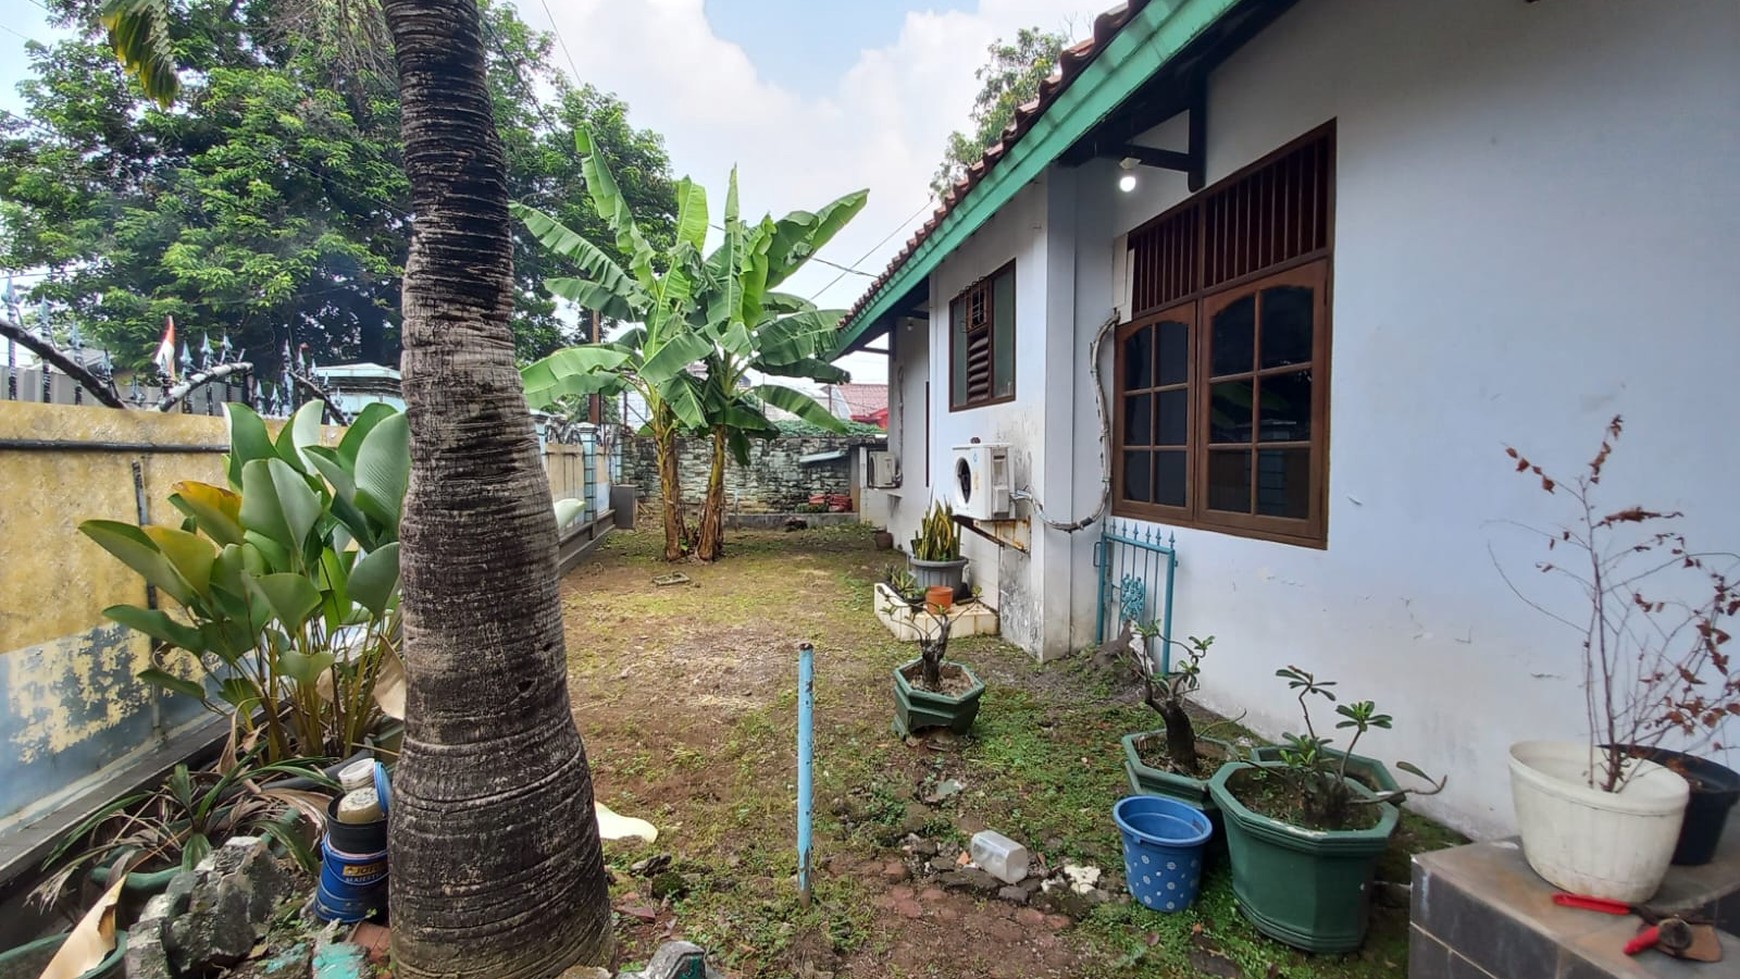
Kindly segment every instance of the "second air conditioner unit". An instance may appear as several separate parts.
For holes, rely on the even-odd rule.
[[[978,520],[1004,520],[1013,519],[1008,446],[1003,444],[975,443],[954,447],[953,464],[947,491],[951,505],[957,515]]]
[[[891,452],[878,450],[868,452],[869,471],[867,483],[870,488],[886,489],[899,487],[901,483],[898,462]]]

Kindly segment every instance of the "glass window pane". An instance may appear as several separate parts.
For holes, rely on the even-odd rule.
[[[1231,303],[1214,316],[1211,347],[1213,376],[1250,372],[1254,365],[1255,295],[1243,297]]]
[[[1155,472],[1154,485],[1154,503],[1182,507],[1186,505],[1186,453],[1181,451],[1161,451],[1154,453]]]
[[[993,311],[994,321],[992,397],[1003,398],[1013,394],[1015,383],[1015,360],[1016,352],[1015,329],[1016,306],[1014,270],[1012,268],[999,276],[993,283]]]
[[[1264,375],[1259,379],[1260,403],[1260,441],[1308,441],[1311,434],[1311,372],[1307,370],[1275,375]]]
[[[1266,368],[1305,363],[1311,361],[1313,334],[1313,297],[1311,288],[1301,286],[1280,286],[1262,291],[1261,328],[1261,366]]]
[[[1208,480],[1207,505],[1210,509],[1228,512],[1247,513],[1251,512],[1250,469],[1251,452],[1244,450],[1212,452],[1208,453],[1207,474]]]
[[[1154,444],[1183,446],[1187,443],[1188,422],[1188,393],[1186,388],[1157,393],[1157,424]]]
[[[1124,398],[1124,444],[1132,446],[1145,446],[1153,444],[1153,430],[1152,425],[1154,396],[1150,394],[1142,394]]]
[[[951,406],[958,407],[965,403],[967,387],[966,381],[967,371],[966,335],[964,329],[965,303],[957,299],[951,306],[951,400]]]
[[[1182,322],[1169,321],[1156,324],[1155,330],[1158,334],[1158,357],[1157,376],[1159,385],[1183,383],[1188,379],[1188,326]]]
[[[1210,425],[1210,443],[1225,443],[1250,442],[1252,430],[1252,408],[1253,380],[1244,380],[1218,383],[1211,386]]]
[[[1133,502],[1152,502],[1151,467],[1151,454],[1146,451],[1125,451],[1123,455],[1123,498]]]
[[[1309,488],[1310,450],[1306,448],[1266,449],[1257,452],[1257,513],[1297,519],[1305,519],[1309,512]]]
[[[1120,349],[1125,390],[1149,388],[1153,386],[1152,374],[1153,366],[1152,348],[1153,332],[1152,327],[1144,327],[1135,331],[1125,338]]]

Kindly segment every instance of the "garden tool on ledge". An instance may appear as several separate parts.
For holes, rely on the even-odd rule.
[[[1672,957],[1700,962],[1716,962],[1722,959],[1721,945],[1713,923],[1707,918],[1693,914],[1663,912],[1644,906],[1629,905],[1618,901],[1582,895],[1560,893],[1553,896],[1554,904],[1615,915],[1638,915],[1645,925],[1624,947],[1624,954],[1633,956],[1652,948]]]

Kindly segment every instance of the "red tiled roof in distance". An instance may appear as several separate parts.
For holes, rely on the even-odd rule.
[[[1004,130],[1001,139],[987,148],[981,159],[969,165],[964,176],[947,191],[936,209],[841,320],[837,329],[846,330],[923,243],[996,164],[1032,127],[1035,122],[1130,19],[1147,5],[1148,0],[1130,0],[1124,5],[1095,17],[1092,36],[1062,50],[1054,73],[1041,82],[1037,98],[1017,107],[1011,122]]]

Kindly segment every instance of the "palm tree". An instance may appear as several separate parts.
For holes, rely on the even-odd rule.
[[[406,165],[416,222],[403,282],[404,392],[411,432],[412,467],[401,531],[407,701],[406,737],[395,775],[390,842],[394,967],[398,976],[515,979],[555,976],[572,963],[606,964],[614,952],[607,887],[594,812],[590,768],[569,704],[550,497],[515,363],[509,321],[513,301],[512,242],[505,168],[484,71],[484,48],[475,0],[381,0],[399,68]],[[172,98],[173,62],[164,63],[163,0],[121,0],[105,16],[118,52],[154,94]]]

